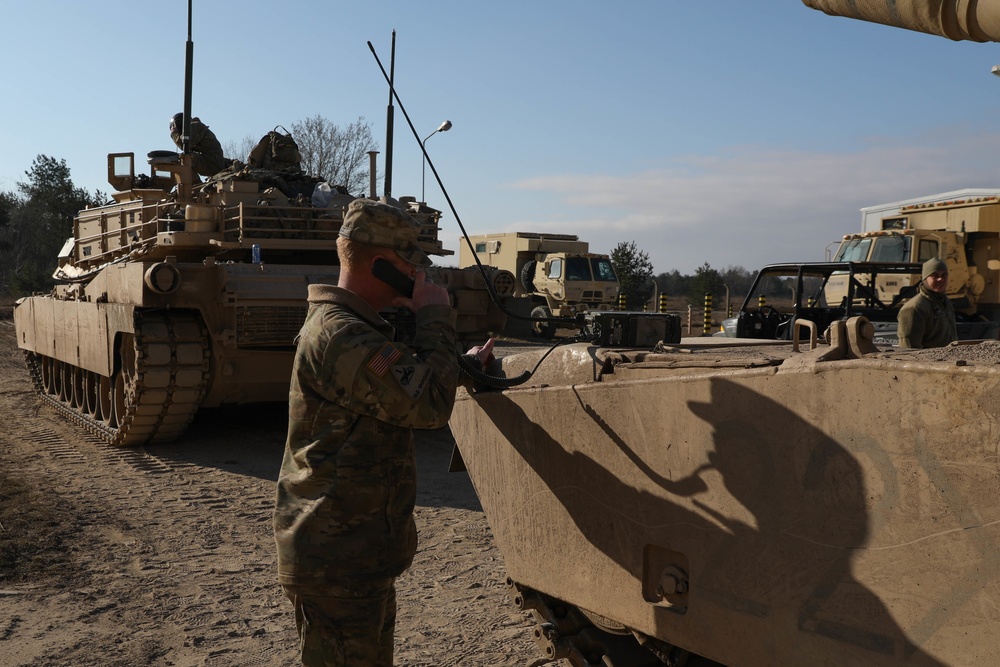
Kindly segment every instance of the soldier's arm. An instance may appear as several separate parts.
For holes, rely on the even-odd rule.
[[[918,313],[916,309],[903,309],[899,311],[898,320],[898,329],[899,347],[903,348],[922,349],[925,335],[925,320],[922,313]]]
[[[374,330],[342,331],[332,339],[324,356],[325,373],[331,378],[329,384],[319,389],[327,400],[334,400],[352,411],[369,415],[381,421],[408,428],[440,428],[447,423],[454,403],[458,374],[455,340],[455,311],[448,305],[422,307],[416,314],[417,326],[413,347],[388,341]]]

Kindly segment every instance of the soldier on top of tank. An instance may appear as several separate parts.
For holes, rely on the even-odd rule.
[[[337,242],[340,271],[337,285],[309,285],[307,318],[299,333],[290,386],[288,436],[278,480],[274,519],[279,579],[294,607],[303,665],[329,667],[366,666],[392,667],[396,606],[394,580],[411,565],[418,540],[413,515],[417,488],[412,429],[443,428],[452,413],[459,376],[456,349],[456,314],[446,289],[426,279],[423,270],[431,261],[416,244],[420,226],[401,209],[368,199],[357,199],[348,206]],[[378,314],[390,306],[407,307],[415,313],[416,331],[411,347],[395,341],[393,327]],[[385,260],[402,275],[397,287],[375,276],[375,267]],[[469,351],[471,361],[483,364],[491,358],[492,340]],[[412,296],[405,295],[407,276],[413,277]]]
[[[958,339],[955,311],[947,295],[948,281],[948,265],[942,260],[935,257],[924,262],[922,269],[922,279],[918,294],[909,300],[897,313],[899,347],[917,349],[945,346]]]
[[[224,157],[223,150],[219,141],[216,136],[198,117],[193,117],[190,124],[190,138],[187,152],[193,156],[193,170],[201,176],[210,177],[228,167],[232,163]],[[183,150],[183,133],[184,113],[177,113],[170,118],[169,129],[171,137],[178,149]]]

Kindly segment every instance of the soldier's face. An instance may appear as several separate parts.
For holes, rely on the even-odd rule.
[[[939,271],[931,274],[925,279],[925,283],[930,291],[941,294],[946,293],[948,282],[948,273],[945,271]]]

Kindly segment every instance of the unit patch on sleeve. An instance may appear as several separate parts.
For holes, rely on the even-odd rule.
[[[386,343],[372,358],[366,366],[371,372],[380,377],[384,375],[391,365],[401,357],[403,354],[390,343]]]
[[[405,393],[415,400],[422,394],[426,386],[432,370],[428,366],[422,365],[398,365],[391,368],[391,369],[398,383]]]

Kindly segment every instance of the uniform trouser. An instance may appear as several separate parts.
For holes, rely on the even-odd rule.
[[[302,664],[307,667],[392,667],[396,604],[394,578],[336,585],[326,585],[321,588],[310,586],[283,586],[293,604],[300,643]]]

